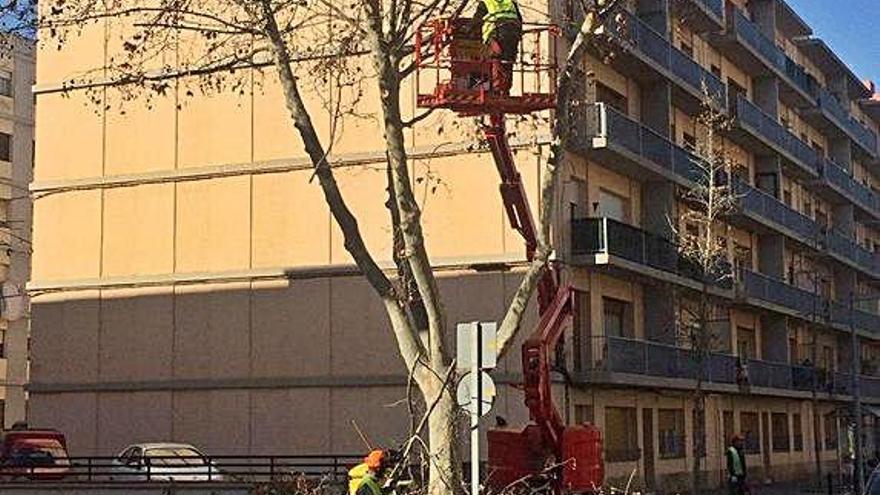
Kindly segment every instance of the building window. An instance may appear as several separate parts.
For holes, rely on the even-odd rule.
[[[628,115],[628,101],[626,97],[602,83],[596,82],[596,98],[597,102],[602,102],[607,104],[625,115]]]
[[[593,423],[594,419],[593,406],[591,405],[576,405],[574,410],[575,422],[577,424],[582,424]]]
[[[599,194],[598,211],[598,215],[616,220],[620,222],[627,223],[628,217],[628,200],[621,196],[600,188]]]
[[[760,432],[759,415],[755,412],[741,412],[740,417],[741,433],[744,439],[744,451],[748,454],[755,454],[760,453]]]
[[[788,415],[785,413],[772,413],[771,418],[772,444],[772,448],[773,452],[788,452],[790,449],[790,440],[788,419]]]
[[[0,132],[0,160],[9,162],[12,158],[12,135]]]
[[[7,74],[0,74],[0,96],[12,97],[12,89],[13,87],[11,77]]]
[[[680,50],[686,55],[693,60],[694,56],[694,51],[693,46],[683,41],[681,42],[680,43]]]
[[[804,444],[803,443],[803,431],[801,415],[796,413],[792,415],[793,441],[793,449],[796,451],[803,451]]]
[[[825,450],[836,450],[838,446],[838,436],[837,419],[835,413],[831,412],[824,416],[824,444]]]
[[[720,79],[722,79],[722,72],[720,67],[714,64],[711,64],[710,69],[711,73]]]
[[[658,412],[658,419],[659,451],[660,457],[664,459],[681,458],[685,457],[684,411],[680,409],[660,409]]]
[[[723,432],[725,445],[729,445],[735,433],[734,416],[733,411],[727,410],[722,413],[723,428]]]
[[[694,135],[684,132],[683,135],[683,147],[688,150],[693,152],[696,151],[697,145],[696,137]]]
[[[738,356],[744,360],[751,359],[755,359],[757,356],[757,347],[755,330],[743,327],[737,327],[737,346]]]
[[[636,461],[640,459],[641,455],[638,444],[637,408],[605,407],[605,416],[606,459],[610,462],[617,462]]]
[[[784,190],[783,193],[783,202],[784,202],[786,206],[791,207],[792,205],[792,192],[789,190]]]
[[[603,297],[602,301],[603,305],[604,328],[606,337],[630,338],[634,337],[633,327],[631,323],[632,317],[632,308],[630,303],[613,298]]]

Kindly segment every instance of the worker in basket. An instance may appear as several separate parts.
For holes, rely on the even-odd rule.
[[[491,87],[494,93],[509,94],[513,78],[513,66],[517,56],[519,46],[522,36],[522,17],[516,0],[481,0],[474,15],[474,23],[480,30],[486,52],[492,61],[491,72]]]
[[[356,466],[349,471],[349,495],[384,495],[383,485],[385,484],[385,478],[390,468],[393,467],[395,457],[397,457],[394,452],[377,449],[372,451],[364,458],[362,463]]]

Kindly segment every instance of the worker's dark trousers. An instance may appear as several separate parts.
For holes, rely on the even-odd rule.
[[[491,59],[498,62],[492,65],[492,89],[497,92],[509,95],[513,77],[513,66],[516,59],[519,46],[522,35],[522,25],[518,22],[501,22],[496,27],[491,38],[489,47]]]

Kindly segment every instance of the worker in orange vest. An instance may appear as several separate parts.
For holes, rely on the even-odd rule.
[[[349,471],[349,495],[384,495],[382,487],[387,471],[391,464],[390,459],[391,456],[383,450],[376,449],[370,452],[364,459],[362,463],[356,466]]]

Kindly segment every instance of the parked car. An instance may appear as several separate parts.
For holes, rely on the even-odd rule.
[[[880,471],[878,471],[878,468],[874,468],[870,473],[865,484],[865,488],[864,495],[880,495]]]
[[[110,478],[114,480],[129,481],[223,481],[223,475],[217,467],[211,462],[209,458],[192,445],[175,443],[145,443],[127,446],[112,462]]]
[[[71,468],[68,456],[66,440],[64,434],[56,430],[46,429],[22,429],[3,432],[0,442],[0,479],[5,481],[26,480],[60,480],[70,475]]]

